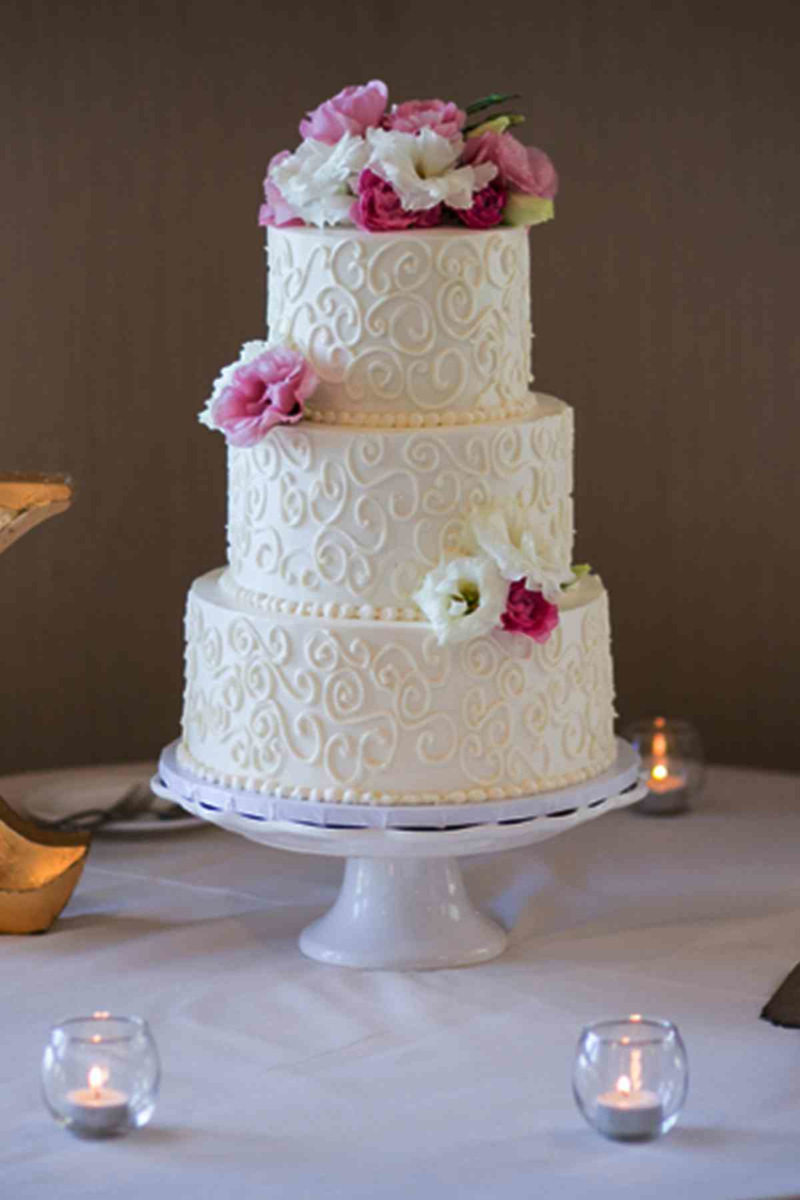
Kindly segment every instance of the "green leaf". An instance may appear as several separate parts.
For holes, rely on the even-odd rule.
[[[465,110],[469,116],[504,102],[515,99],[520,98],[520,93],[513,94],[493,93],[467,105]]]

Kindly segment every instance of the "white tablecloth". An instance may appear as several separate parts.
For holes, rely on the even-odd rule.
[[[260,1198],[528,1198],[757,1198],[800,1195],[800,1034],[758,1020],[759,1008],[800,956],[800,790],[797,777],[717,767],[696,813],[669,821],[621,811],[536,847],[463,861],[471,897],[512,931],[506,955],[478,968],[406,974],[368,973],[317,965],[299,954],[296,935],[336,896],[341,862],[274,851],[210,828],[143,839],[96,840],[79,888],[58,924],[47,936],[3,938],[0,1193],[4,1199],[215,1200]],[[38,1066],[50,1023],[100,1008],[144,1015],[152,1024],[163,1062],[162,1095],[151,1126],[122,1140],[87,1144],[60,1130],[47,1115],[39,1095]],[[637,1011],[677,1022],[690,1053],[690,1099],[676,1129],[656,1143],[624,1146],[603,1140],[585,1125],[572,1100],[570,1078],[576,1039],[583,1023]]]

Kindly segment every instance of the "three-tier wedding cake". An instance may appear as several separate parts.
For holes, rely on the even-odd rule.
[[[532,391],[528,227],[551,216],[557,177],[546,154],[523,145],[510,131],[520,115],[491,110],[511,98],[494,95],[465,108],[438,100],[389,105],[385,85],[375,82],[344,91],[306,116],[300,148],[274,156],[267,174],[261,220],[268,228],[268,341],[246,343],[238,360],[222,371],[201,419],[229,440],[228,565],[195,581],[188,599],[186,692],[179,760],[192,774],[233,787],[300,798],[364,804],[470,803],[555,789],[596,776],[615,760],[608,597],[598,576],[572,564],[573,411],[559,399]]]

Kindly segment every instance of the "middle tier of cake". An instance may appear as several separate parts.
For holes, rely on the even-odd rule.
[[[468,512],[497,500],[515,497],[528,512],[532,529],[549,539],[558,561],[571,562],[573,541],[573,414],[570,407],[554,397],[542,396],[529,418],[474,425],[400,430],[363,429],[309,424],[277,427],[256,448],[229,449],[229,568],[221,584],[232,599],[264,612],[367,619],[412,620],[420,616],[411,598],[425,574],[459,549]]]

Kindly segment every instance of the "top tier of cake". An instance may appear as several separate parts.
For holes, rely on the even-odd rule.
[[[310,361],[320,380],[308,412],[317,421],[394,426],[454,424],[522,415],[531,407],[529,256],[527,228],[519,227],[479,231],[448,228],[390,233],[272,227],[268,234],[269,287],[267,319],[270,338],[295,345]]]

